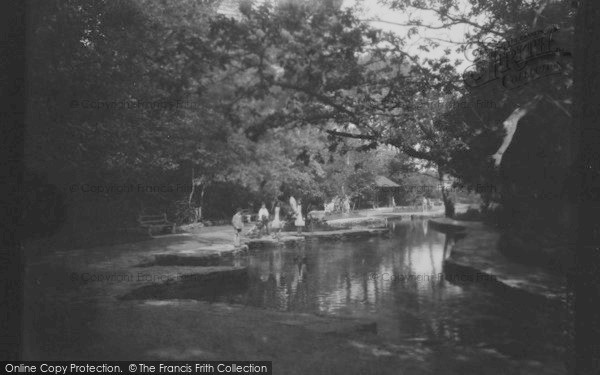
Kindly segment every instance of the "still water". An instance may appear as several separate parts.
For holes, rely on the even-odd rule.
[[[390,222],[391,237],[335,242],[311,242],[300,248],[284,248],[262,251],[245,258],[241,263],[249,266],[249,284],[244,288],[213,288],[197,298],[215,302],[233,303],[283,311],[312,313],[365,318],[377,322],[377,334],[390,340],[409,339],[432,343],[447,343],[490,348],[515,358],[539,359],[562,355],[561,321],[564,317],[560,309],[522,300],[478,282],[455,284],[445,279],[443,261],[451,251],[444,234],[429,229],[426,221],[409,221]]]

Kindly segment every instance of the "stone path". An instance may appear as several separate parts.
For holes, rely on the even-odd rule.
[[[335,227],[339,226],[384,225],[388,219],[410,219],[411,217],[417,219],[422,219],[439,218],[444,216],[444,207],[437,207],[428,211],[417,210],[419,211],[394,212],[392,208],[386,209],[380,209],[362,210],[358,211],[363,217],[342,218],[330,220],[327,221],[328,224]],[[469,205],[460,204],[456,206],[455,211],[457,213],[462,213],[467,211]]]

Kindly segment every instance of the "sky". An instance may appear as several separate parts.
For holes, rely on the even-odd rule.
[[[358,0],[363,10],[362,15],[362,20],[367,20],[371,26],[396,33],[402,36],[407,34],[409,27],[397,25],[396,23],[406,23],[410,16],[413,19],[421,19],[423,24],[440,25],[434,12],[415,10],[410,14],[399,11],[394,11],[384,5],[379,4],[377,0]],[[460,73],[471,64],[465,57],[464,53],[458,53],[453,51],[457,45],[439,41],[440,47],[428,53],[417,48],[421,38],[428,37],[439,38],[459,42],[465,42],[465,34],[470,27],[466,25],[456,25],[446,29],[433,30],[421,27],[420,35],[415,35],[411,37],[407,52],[424,58],[429,57],[433,58],[440,57],[445,53],[442,51],[448,47],[454,52],[450,56],[451,61],[458,59],[464,62],[456,68]],[[356,0],[344,0],[343,7],[350,7],[355,6]]]
[[[421,19],[424,24],[434,25],[439,24],[435,13],[426,11],[414,10],[410,15],[401,11],[394,11],[384,5],[379,4],[378,0],[343,0],[342,7],[354,7],[357,3],[362,10],[361,19],[368,22],[371,26],[396,33],[406,37],[409,27],[399,25],[396,23],[404,23],[409,19],[409,15],[413,19]],[[455,25],[447,29],[434,30],[425,28],[421,28],[419,35],[412,36],[406,52],[423,58],[427,57],[434,58],[441,57],[444,53],[444,49],[449,48],[454,52],[448,57],[453,61],[457,59],[462,61],[462,65],[457,66],[458,73],[462,73],[472,63],[467,60],[464,53],[458,53],[453,51],[458,45],[439,41],[440,47],[428,53],[419,49],[418,48],[422,38],[427,37],[439,38],[459,42],[465,42],[464,34],[468,31],[469,26],[465,25]],[[224,0],[219,11],[219,12],[233,16],[237,13],[237,8],[240,0]],[[463,6],[467,6],[467,0],[459,0],[459,4]],[[258,0],[259,3],[264,0]]]

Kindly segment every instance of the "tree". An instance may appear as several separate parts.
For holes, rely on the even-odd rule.
[[[410,34],[416,34],[425,29],[443,29],[462,24],[468,28],[464,42],[445,41],[425,36],[420,39],[423,48],[437,48],[445,44],[464,54],[474,64],[465,71],[466,90],[461,91],[471,103],[467,112],[458,122],[470,118],[466,126],[479,126],[481,133],[486,125],[476,125],[484,121],[481,114],[490,108],[477,108],[474,102],[482,99],[494,105],[495,116],[484,116],[491,124],[486,126],[494,128],[498,122],[503,124],[507,133],[503,143],[496,153],[492,152],[497,167],[502,159],[502,151],[506,150],[521,119],[534,111],[544,103],[549,104],[555,114],[570,117],[570,87],[572,67],[569,48],[572,44],[574,10],[570,2],[546,0],[527,2],[508,0],[483,3],[475,0],[461,3],[450,0],[428,0],[424,1],[402,0],[385,0],[392,9],[436,15],[436,23],[425,23],[419,18],[409,17],[409,21],[403,25],[411,27]],[[562,68],[559,75],[544,78],[545,84],[539,82],[510,90],[510,76],[506,76],[517,64],[519,69],[525,64],[521,59],[541,57],[527,64],[535,67],[537,62],[545,63],[549,59],[557,59]],[[543,42],[550,40],[551,48],[557,48],[556,54],[534,52],[544,46],[535,47],[531,50],[517,50],[523,43],[518,38],[533,31],[543,29],[548,36]],[[446,55],[452,51],[447,48]]]
[[[356,18],[350,10],[327,9],[319,13],[312,12],[309,7],[287,4],[277,7],[265,4],[256,7],[249,6],[242,10],[243,18],[238,22],[225,18],[217,19],[213,25],[214,49],[221,52],[228,83],[238,86],[231,110],[247,120],[246,131],[251,137],[257,137],[268,128],[290,125],[310,124],[319,126],[332,136],[360,139],[369,143],[360,146],[361,150],[373,149],[381,142],[395,146],[408,155],[438,165],[443,180],[449,152],[460,145],[455,136],[432,130],[433,115],[421,106],[415,110],[412,101],[420,92],[422,101],[427,101],[428,94],[439,89],[445,95],[451,95],[457,88],[448,82],[455,82],[458,76],[448,59],[429,63],[428,68],[417,64],[417,60],[402,51],[402,39],[392,34],[385,34],[369,27]],[[440,137],[446,137],[450,142],[440,142]]]
[[[333,144],[329,151],[328,158],[324,164],[324,170],[327,177],[322,184],[322,189],[325,193],[327,200],[346,197],[354,201],[355,205],[362,206],[369,204],[376,204],[376,198],[377,188],[375,184],[376,177],[380,175],[388,176],[391,172],[392,163],[397,162],[397,169],[403,163],[407,164],[407,160],[402,160],[397,150],[382,146],[375,149],[362,151],[356,149],[361,146],[361,142],[353,139],[346,139]]]
[[[506,254],[527,262],[542,264],[553,271],[564,272],[572,261],[569,250],[568,238],[576,218],[566,196],[575,178],[572,172],[576,148],[574,144],[577,134],[571,130],[573,67],[572,59],[574,2],[565,1],[541,1],[525,2],[509,0],[494,2],[434,0],[416,1],[387,1],[395,9],[427,11],[438,16],[437,23],[425,25],[417,19],[412,19],[409,23],[415,33],[427,27],[435,29],[460,24],[468,26],[470,30],[464,43],[453,44],[456,51],[463,52],[474,61],[464,74],[465,88],[459,91],[467,105],[447,112],[442,119],[465,129],[459,138],[464,144],[454,151],[447,167],[450,174],[460,178],[466,185],[489,184],[495,188],[483,196],[487,204],[500,202],[504,214],[500,221],[503,227],[501,247]],[[424,46],[430,48],[447,42],[424,37]],[[492,103],[492,106],[480,106],[479,103]],[[471,46],[479,47],[472,54]]]
[[[29,90],[31,107],[27,129],[26,164],[36,172],[49,171],[49,182],[61,187],[86,184],[99,186],[148,184],[157,186],[172,182],[173,173],[185,168],[188,180],[192,167],[201,176],[211,176],[225,159],[217,146],[226,142],[223,136],[232,130],[218,130],[222,115],[212,109],[214,102],[197,100],[203,78],[214,64],[205,42],[209,15],[213,15],[218,2],[187,1],[167,4],[138,0],[129,2],[95,1],[50,1],[32,2],[30,44]],[[77,215],[96,211],[107,215],[111,204],[122,210],[134,210],[147,201],[165,200],[165,193],[144,192],[132,195],[83,194],[67,194],[73,225],[85,222]]]

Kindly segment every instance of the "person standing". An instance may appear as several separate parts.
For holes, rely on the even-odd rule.
[[[293,213],[295,214],[297,211],[297,203],[294,197],[292,196],[290,196],[289,203]]]
[[[345,196],[343,202],[343,213],[345,214],[349,214],[350,210],[350,200],[348,196]]]
[[[261,222],[266,231],[266,234],[269,235],[269,230],[268,226],[269,222],[269,213],[266,207],[266,205],[263,201],[261,208],[258,213],[258,218],[259,222]]]
[[[242,209],[238,208],[232,219],[232,224],[234,228],[235,232],[234,241],[234,246],[238,248],[241,244],[241,234],[244,224],[243,225],[242,215],[241,213]]]
[[[427,199],[424,195],[422,198],[422,211],[425,212],[427,208]]]
[[[297,200],[297,205],[296,216],[295,225],[297,229],[297,233],[300,235],[305,224],[304,218],[302,216],[302,204],[301,200]]]
[[[282,224],[280,220],[280,206],[279,202],[275,202],[274,213],[274,217],[272,222],[271,223],[271,228],[276,232],[275,236],[279,242],[280,236]]]

